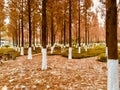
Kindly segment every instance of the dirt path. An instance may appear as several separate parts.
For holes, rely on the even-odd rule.
[[[9,87],[8,88],[8,90],[107,90],[107,72],[106,65],[107,64],[96,61],[97,58],[95,57],[83,59],[75,59],[69,60],[66,58],[59,56],[48,56],[48,70],[44,71],[41,70],[41,55],[39,54],[34,56],[33,55],[33,60],[27,60],[27,56],[23,56],[16,58],[18,59],[14,61],[12,60],[4,62],[4,64],[0,66],[0,90],[5,86]],[[27,88],[25,89],[20,89],[22,88]]]

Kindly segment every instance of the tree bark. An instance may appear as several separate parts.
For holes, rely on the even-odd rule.
[[[80,33],[80,0],[78,0],[78,38],[79,48],[81,46],[81,42]]]
[[[22,44],[21,46],[24,47],[24,31],[23,26],[24,28],[23,23],[23,0],[22,0],[22,4],[21,17],[21,25],[22,33],[21,31],[22,37],[21,36],[22,39],[21,45]]]
[[[46,25],[47,27],[46,22],[47,24],[46,19],[46,0],[42,0],[42,44],[43,48],[46,48]]]
[[[112,1],[114,0],[108,0],[107,4],[108,2],[107,7],[107,26],[106,24],[107,28],[107,32],[108,31],[107,35],[108,39],[107,37],[108,49],[108,58],[111,59],[118,59],[117,48],[117,8],[115,3],[117,3],[115,1],[117,0]]]
[[[72,36],[71,25],[72,21],[71,16],[71,0],[69,0],[69,47],[72,47]]]
[[[31,7],[30,0],[28,0],[28,16],[29,28],[29,47],[31,47],[31,40],[32,36],[31,23]]]
[[[19,13],[19,24],[18,35],[19,39],[18,40],[18,45],[20,48],[20,33],[21,25],[20,18],[21,20],[20,15]]]
[[[53,46],[54,42],[54,24],[53,15],[53,11],[51,11],[51,46]]]

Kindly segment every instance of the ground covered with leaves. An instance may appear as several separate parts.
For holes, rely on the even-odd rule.
[[[106,63],[100,62],[97,61],[97,57],[94,57],[82,59],[76,59],[68,60],[67,58],[59,56],[49,56],[47,57],[48,65],[48,69],[43,71],[41,69],[41,58],[42,60],[41,54],[36,54],[38,55],[34,55],[32,60],[27,60],[27,56],[23,56],[17,57],[17,60],[13,60],[5,61],[3,63],[0,67],[0,90],[4,89],[2,88],[6,88],[9,90],[107,90],[107,72]]]

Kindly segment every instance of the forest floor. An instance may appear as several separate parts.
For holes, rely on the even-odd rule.
[[[3,88],[8,88],[7,90],[107,90],[107,72],[106,63],[104,63],[96,61],[98,57],[94,57],[82,59],[76,59],[68,60],[67,58],[55,55],[56,56],[49,56],[47,57],[48,65],[48,69],[43,71],[41,69],[41,58],[42,60],[41,54],[37,54],[35,55],[34,55],[32,60],[27,60],[27,56],[23,56],[17,57],[17,60],[14,60],[4,61],[2,65],[0,65],[0,90],[6,90],[6,89]]]

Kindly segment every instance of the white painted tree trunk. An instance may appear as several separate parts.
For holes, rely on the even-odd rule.
[[[32,48],[30,46],[28,49],[28,59],[31,60],[32,58]]]
[[[73,48],[69,47],[68,58],[68,59],[72,59],[72,49]]]
[[[33,46],[33,50],[35,50],[35,46]]]
[[[17,47],[15,46],[14,45],[14,50],[17,51]]]
[[[118,60],[110,59],[108,59],[107,68],[108,66],[108,78],[107,82],[108,80],[107,85],[108,83],[107,87],[107,90],[119,90],[119,73],[118,75],[119,71]]]
[[[52,46],[51,49],[51,54],[53,54],[54,48],[54,46]]]
[[[24,55],[24,47],[21,47],[21,50],[20,55]]]
[[[88,49],[87,45],[85,45],[85,46],[85,50],[87,53]]]
[[[52,55],[55,47],[55,43],[51,48],[51,53]]]
[[[78,53],[81,53],[81,47],[78,47]]]
[[[105,54],[107,58],[108,56],[108,47],[106,47],[106,51]]]
[[[20,47],[18,45],[17,50],[19,53],[20,51]]]
[[[46,70],[47,68],[47,50],[48,49],[44,48],[42,50],[42,70]]]

